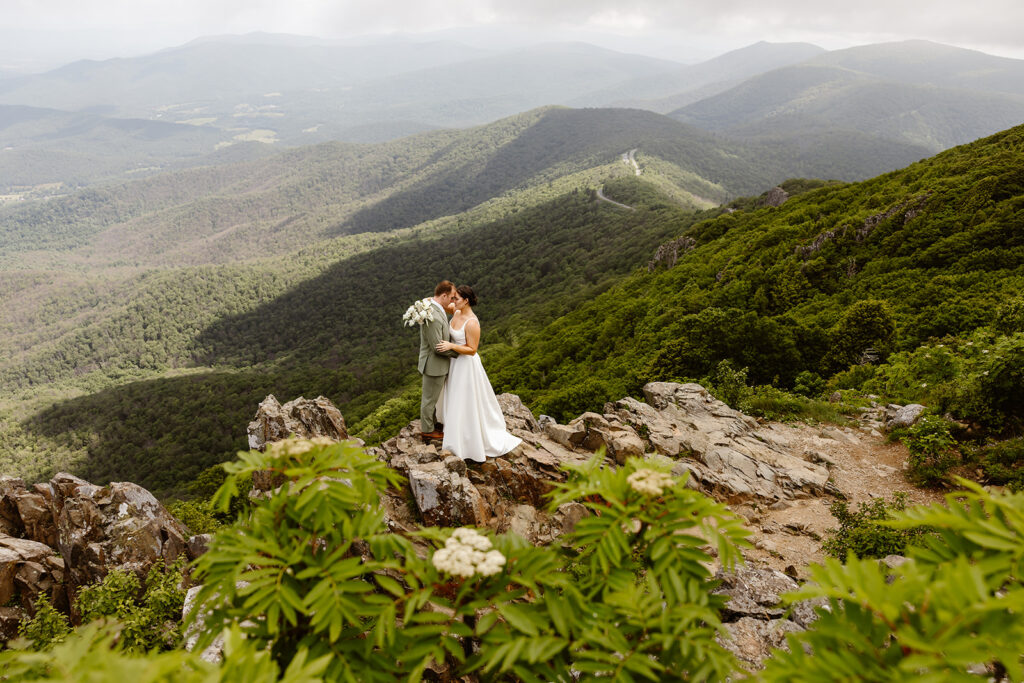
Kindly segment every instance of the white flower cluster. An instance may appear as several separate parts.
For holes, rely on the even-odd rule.
[[[627,477],[627,481],[634,490],[645,495],[654,496],[659,496],[663,494],[664,489],[673,486],[675,482],[674,478],[669,474],[646,468],[640,468]]]
[[[266,451],[271,454],[279,457],[285,455],[299,455],[314,449],[319,446],[329,446],[338,443],[337,441],[328,437],[318,436],[307,439],[291,437],[275,442],[266,443]]]
[[[459,528],[448,538],[444,547],[435,551],[432,560],[434,567],[440,571],[464,578],[469,578],[476,574],[490,576],[499,573],[507,559],[498,551],[493,549],[489,539],[470,528]]]
[[[430,317],[430,310],[431,306],[430,299],[417,300],[408,308],[403,316],[403,321],[406,326],[423,325]]]

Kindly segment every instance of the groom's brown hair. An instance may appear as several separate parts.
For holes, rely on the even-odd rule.
[[[436,297],[455,289],[455,285],[451,282],[447,280],[443,280],[436,286],[434,292],[434,296]]]

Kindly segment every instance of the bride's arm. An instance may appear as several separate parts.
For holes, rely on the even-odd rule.
[[[462,345],[458,345],[451,342],[440,342],[436,347],[438,351],[452,350],[462,355],[471,355],[476,354],[480,340],[480,327],[477,320],[471,320],[466,323],[464,328],[466,332],[466,344]]]

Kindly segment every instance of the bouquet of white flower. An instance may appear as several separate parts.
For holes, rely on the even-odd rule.
[[[406,326],[421,325],[425,323],[430,318],[430,310],[431,304],[429,298],[416,301],[408,308],[403,316],[403,321]]]

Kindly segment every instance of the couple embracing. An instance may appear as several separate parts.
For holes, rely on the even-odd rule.
[[[464,285],[457,287],[446,279],[437,285],[420,328],[420,344],[418,369],[422,376],[421,429],[423,440],[443,439],[442,447],[463,459],[478,462],[507,453],[520,444],[521,440],[507,432],[504,417],[477,352],[480,341],[480,324],[473,311],[478,299],[470,286]],[[448,311],[454,312],[450,322],[447,316]]]

